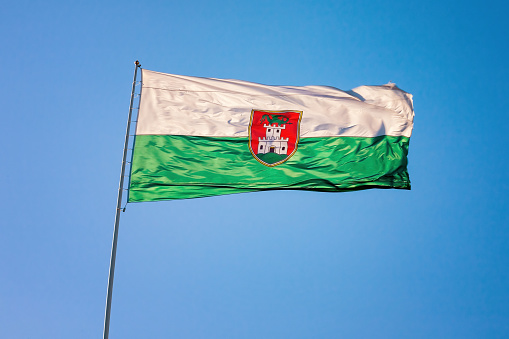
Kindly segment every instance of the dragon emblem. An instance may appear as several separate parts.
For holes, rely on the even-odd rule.
[[[260,123],[264,123],[265,122],[272,125],[272,124],[276,123],[280,126],[286,124],[292,124],[291,122],[287,122],[289,121],[289,117],[284,115],[270,114],[265,114],[260,118]]]

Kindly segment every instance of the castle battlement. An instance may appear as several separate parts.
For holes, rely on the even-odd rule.
[[[264,128],[270,128],[285,129],[286,127],[286,125],[277,126],[276,122],[275,124],[272,124],[275,126],[271,126],[269,123],[268,125],[266,124],[263,125]]]
[[[259,137],[259,141],[279,141],[288,142],[289,138],[270,137]]]

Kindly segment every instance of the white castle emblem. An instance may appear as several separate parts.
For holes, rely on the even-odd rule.
[[[277,126],[277,124],[270,125],[264,124],[264,128],[266,128],[266,137],[259,137],[258,155],[259,154],[274,153],[282,155],[286,155],[288,148],[288,142],[289,138],[280,138],[281,131],[287,127],[285,125]]]

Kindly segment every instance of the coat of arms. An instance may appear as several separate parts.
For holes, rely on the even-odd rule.
[[[250,150],[254,158],[264,165],[271,167],[281,164],[290,158],[296,152],[300,134],[300,123],[302,115],[302,111],[272,111],[252,110],[249,131],[249,144]]]

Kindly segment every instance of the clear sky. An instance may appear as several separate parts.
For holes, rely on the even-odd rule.
[[[168,202],[129,204],[121,220],[111,322],[110,338],[509,338],[508,86],[509,26],[506,16],[509,6],[505,1],[99,1],[20,1],[2,1],[0,11],[2,79],[1,89],[0,180],[0,338],[101,338],[110,252],[121,157],[135,59],[139,59],[144,68],[167,73],[246,80],[273,85],[327,85],[346,90],[362,85],[379,85],[391,81],[414,95],[415,125],[410,144],[409,165],[412,191],[372,190],[344,193],[324,193],[277,191]],[[271,201],[284,201],[286,208],[260,213],[255,207]]]

